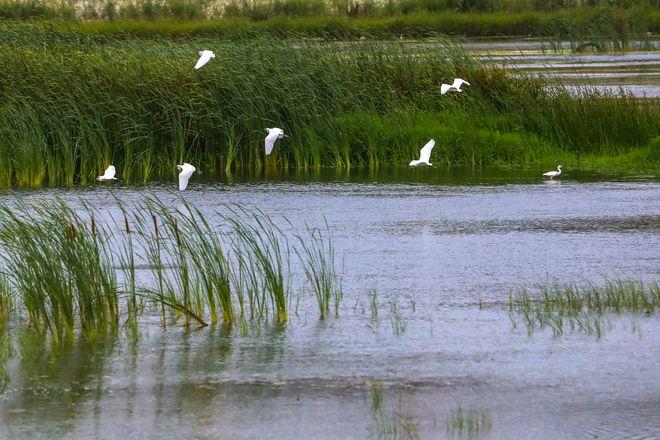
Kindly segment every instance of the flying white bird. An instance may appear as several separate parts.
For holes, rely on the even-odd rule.
[[[115,165],[110,165],[105,171],[103,175],[97,177],[97,180],[99,181],[114,180],[118,180],[114,177],[116,173]]]
[[[470,85],[470,83],[460,78],[455,78],[453,83],[450,85],[442,83],[441,88],[441,94],[444,94],[443,95],[449,91],[451,91],[462,92],[461,88],[463,84]]]
[[[435,145],[435,140],[431,139],[420,151],[420,160],[412,160],[408,166],[414,167],[425,166],[431,166],[433,165],[429,162],[431,153]]]
[[[269,132],[265,139],[265,153],[267,156],[271,153],[275,143],[277,139],[281,139],[285,136],[283,130],[275,127],[276,128],[266,128],[265,131]]]
[[[195,69],[199,69],[200,68],[209,62],[211,58],[215,58],[215,53],[209,50],[198,51],[200,57],[194,67]]]
[[[551,171],[543,174],[543,176],[551,177],[550,178],[551,181],[554,177],[557,177],[561,175],[562,171],[562,165],[558,165],[557,169],[559,170],[557,171]]]
[[[183,165],[177,165],[177,168],[181,170],[178,176],[179,182],[179,190],[182,191],[186,189],[188,182],[190,178],[196,170],[194,166],[188,163],[184,163]]]

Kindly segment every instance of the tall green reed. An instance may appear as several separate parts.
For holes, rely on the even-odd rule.
[[[77,329],[89,335],[117,330],[124,322],[136,335],[142,314],[154,311],[164,327],[183,319],[185,327],[220,323],[230,328],[237,322],[266,322],[287,323],[295,275],[291,268],[291,254],[303,255],[311,250],[310,259],[300,258],[301,269],[310,284],[323,287],[329,292],[341,292],[340,281],[334,275],[334,251],[328,237],[310,229],[308,238],[299,232],[298,238],[307,251],[295,247],[274,220],[263,212],[238,205],[225,206],[222,212],[214,213],[214,223],[196,207],[182,200],[175,208],[154,197],[145,199],[141,209],[129,209],[117,199],[117,216],[110,219],[87,206],[77,210],[61,201],[33,205],[18,201],[13,205],[0,208],[0,264],[6,276],[7,288],[0,290],[0,319],[10,312],[12,302],[27,315],[30,327],[40,333],[51,335],[55,343],[70,339]],[[328,303],[319,303],[321,317],[327,315]],[[334,293],[335,308],[342,297]],[[16,299],[8,301],[10,290]]]
[[[47,183],[69,184],[90,182],[111,162],[126,182],[173,177],[175,165],[183,160],[202,165],[205,170],[257,170],[267,164],[263,149],[264,126],[280,126],[291,136],[278,144],[267,165],[287,168],[405,165],[431,137],[438,139],[437,158],[444,165],[484,166],[503,163],[523,165],[574,158],[587,154],[620,154],[647,146],[660,132],[660,110],[650,102],[616,94],[606,94],[585,90],[575,97],[549,79],[514,78],[473,58],[450,40],[438,39],[435,44],[414,46],[378,41],[320,43],[303,38],[291,42],[261,38],[241,40],[154,41],[109,37],[100,41],[84,31],[47,29],[35,25],[15,24],[0,28],[0,83],[4,89],[0,109],[0,163],[8,165],[0,171],[0,185],[38,186]],[[440,83],[456,76],[468,78],[474,85],[455,99],[439,94]],[[200,47],[214,48],[219,57],[198,71],[191,69]]]
[[[535,330],[550,327],[555,336],[561,336],[567,328],[576,329],[600,337],[608,323],[607,319],[609,314],[638,313],[652,314],[660,304],[660,286],[655,282],[648,283],[626,280],[607,280],[601,285],[589,283],[583,286],[554,284],[549,286],[539,286],[539,292],[533,295],[528,290],[521,290],[509,296],[509,315],[515,326],[521,319],[531,335]]]

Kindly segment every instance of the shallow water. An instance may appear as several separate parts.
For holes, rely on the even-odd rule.
[[[397,169],[374,173],[269,174],[252,178],[195,179],[183,194],[171,193],[172,183],[130,188],[117,184],[67,190],[13,191],[0,194],[1,203],[12,203],[16,196],[31,200],[59,198],[72,202],[88,201],[111,213],[116,212],[115,195],[131,206],[153,193],[177,207],[180,195],[207,214],[235,201],[293,221],[289,232],[303,224],[322,225],[326,219],[332,231],[346,293],[337,318],[318,321],[313,299],[303,294],[286,328],[267,327],[229,334],[219,328],[161,330],[156,319],[145,321],[137,343],[122,335],[99,344],[77,341],[57,356],[16,356],[7,364],[11,380],[0,398],[0,438],[102,437],[273,438],[357,438],[376,437],[469,438],[468,433],[446,426],[459,405],[486,415],[491,423],[470,438],[652,438],[660,436],[660,316],[614,316],[602,339],[574,331],[555,339],[548,329],[529,335],[523,326],[512,327],[506,304],[510,290],[540,283],[602,281],[604,277],[660,281],[660,183],[655,176],[605,176],[569,173],[558,182],[542,181],[537,170],[526,172],[418,170]],[[378,319],[371,318],[369,289],[377,290]],[[14,338],[19,354],[32,346],[22,338]],[[382,408],[374,408],[374,392],[382,386]]]
[[[621,90],[641,98],[660,98],[660,51],[656,50],[660,47],[659,41],[650,41],[648,47],[640,51],[621,53],[572,53],[564,43],[559,52],[543,47],[543,43],[519,45],[524,42],[507,42],[507,46],[502,47],[496,43],[492,46],[483,43],[473,48],[468,42],[467,47],[479,54],[486,62],[529,75],[544,75],[556,78],[573,90],[586,86],[603,91],[617,93]]]

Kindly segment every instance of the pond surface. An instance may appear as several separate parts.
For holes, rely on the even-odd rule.
[[[645,37],[644,39],[629,41],[627,52],[616,52],[594,53],[589,46],[582,52],[574,51],[578,44],[565,41],[552,42],[536,38],[523,39],[515,38],[493,39],[466,39],[460,43],[469,53],[489,64],[508,69],[519,74],[552,76],[556,78],[573,90],[578,91],[580,87],[588,86],[606,92],[619,93],[620,89],[637,97],[644,98],[660,98],[660,41],[653,37]],[[404,41],[400,43],[412,50],[432,49],[438,45],[431,41]]]
[[[127,188],[120,183],[68,190],[13,191],[1,193],[0,202],[12,204],[15,197],[36,200],[60,197],[69,202],[89,201],[110,214],[117,213],[115,197],[136,206],[153,193],[177,207],[183,198],[208,214],[232,202],[291,219],[290,233],[305,223],[320,226],[326,221],[331,229],[345,290],[338,317],[319,321],[310,294],[301,294],[289,325],[228,333],[220,328],[161,330],[156,319],[146,319],[137,342],[123,335],[94,343],[77,340],[57,355],[35,355],[34,345],[19,335],[18,322],[10,325],[18,355],[8,362],[10,381],[0,400],[0,438],[369,438],[587,438],[652,438],[660,436],[660,323],[659,315],[613,317],[602,338],[574,331],[557,338],[547,329],[529,335],[524,326],[513,327],[506,304],[511,290],[559,281],[566,283],[603,282],[604,277],[660,282],[660,183],[655,176],[601,176],[568,172],[552,183],[539,178],[540,171],[463,171],[394,169],[380,172],[327,172],[311,175],[266,174],[258,178],[206,179],[195,176],[185,193],[172,193],[173,183]],[[489,421],[477,433],[457,430],[450,421],[458,407],[478,413]],[[371,293],[375,289],[378,313],[374,318]]]
[[[632,41],[629,47],[630,52],[616,53],[577,53],[573,50],[576,45],[564,42],[550,44],[536,40],[527,41],[523,40],[495,41],[470,41],[465,43],[466,48],[488,62],[508,68],[523,74],[538,75],[548,75],[556,78],[573,90],[578,91],[580,87],[588,86],[602,91],[617,94],[621,90],[641,98],[660,98],[660,41],[651,38],[643,41]]]

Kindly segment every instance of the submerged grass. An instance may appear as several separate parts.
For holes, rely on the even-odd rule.
[[[263,38],[244,40],[155,41],[107,36],[100,39],[85,31],[16,23],[0,26],[0,163],[0,186],[41,186],[47,184],[69,185],[90,183],[110,162],[117,166],[121,180],[131,183],[172,176],[182,161],[200,164],[209,171],[280,168],[371,167],[407,164],[429,138],[435,138],[434,164],[457,166],[556,164],[560,160],[580,163],[581,158],[619,157],[632,168],[655,169],[659,160],[653,140],[660,135],[660,109],[649,100],[640,100],[624,94],[600,93],[586,89],[576,96],[548,79],[512,78],[503,71],[486,66],[449,40],[439,38],[435,44],[412,47],[398,42],[369,41],[322,43],[303,38],[288,42]],[[290,136],[279,143],[267,163],[263,153],[263,127],[280,125]],[[473,85],[459,96],[440,96],[440,84],[456,76],[467,78]],[[199,71],[192,69],[199,48],[212,48],[219,57]]]
[[[584,286],[566,285],[539,286],[539,295],[532,295],[525,289],[509,296],[509,312],[512,322],[515,326],[521,319],[530,334],[536,330],[550,327],[556,337],[562,335],[566,328],[575,329],[600,337],[609,324],[608,315],[627,313],[652,315],[660,304],[660,285],[654,282],[646,284],[641,282],[621,280],[612,281],[608,280],[602,285],[590,283]]]
[[[11,310],[10,292],[15,298],[16,307],[27,314],[30,327],[39,333],[51,335],[54,342],[69,340],[78,327],[89,336],[119,329],[121,315],[126,317],[124,323],[136,331],[140,316],[148,309],[161,317],[163,326],[171,325],[183,318],[185,326],[221,323],[230,329],[236,321],[287,323],[292,281],[289,258],[293,254],[303,255],[296,249],[292,251],[285,235],[266,214],[237,206],[227,207],[224,213],[215,213],[221,220],[220,226],[212,226],[200,211],[184,202],[179,212],[173,211],[156,198],[148,198],[142,209],[129,212],[120,204],[122,215],[112,228],[98,223],[89,207],[81,214],[62,202],[33,205],[18,202],[18,206],[1,208],[0,231],[0,252],[7,283],[0,285],[0,318]],[[318,282],[314,277],[319,273],[334,273],[332,256],[324,256],[321,261],[299,260],[312,285]],[[315,232],[305,239],[309,246],[332,252],[332,247],[324,247],[328,239]],[[341,291],[340,286],[328,285],[329,289]],[[324,245],[313,244],[317,239]]]
[[[492,422],[488,414],[482,411],[473,409],[464,410],[460,404],[456,409],[452,411],[446,421],[446,432],[453,437],[474,439],[479,437],[479,435],[490,430],[492,426]]]

